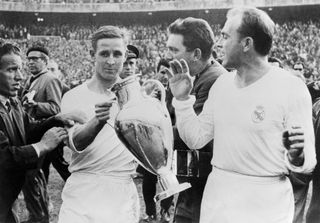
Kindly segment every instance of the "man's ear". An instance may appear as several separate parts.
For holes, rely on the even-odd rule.
[[[246,37],[242,39],[241,42],[243,48],[243,52],[247,52],[251,49],[253,49],[254,45],[254,40],[250,37]]]
[[[92,57],[96,56],[95,55],[95,52],[92,48],[90,51],[91,58]]]
[[[193,56],[194,54],[194,60],[196,61],[197,60],[201,60],[202,56],[202,52],[201,49],[197,48],[194,50]]]

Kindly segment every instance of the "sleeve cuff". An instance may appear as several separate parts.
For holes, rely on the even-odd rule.
[[[304,164],[301,166],[296,166],[294,165],[289,161],[288,152],[286,149],[284,155],[284,160],[287,167],[292,171],[298,173],[304,173],[305,171],[305,166],[304,168],[305,162],[304,160]]]
[[[73,128],[68,129],[68,134],[69,136],[68,145],[69,143],[68,147],[73,151],[80,154],[81,153],[85,151],[85,149],[80,151],[76,149],[76,148],[73,141],[73,135],[75,130],[79,125],[80,124],[75,124],[75,126],[71,127]]]
[[[40,149],[38,145],[36,144],[32,144],[33,147],[36,153],[38,158],[40,157]]]
[[[183,110],[187,108],[192,107],[195,102],[196,99],[194,95],[190,95],[188,100],[182,101],[178,100],[175,98],[173,98],[172,103],[173,107],[177,110]]]

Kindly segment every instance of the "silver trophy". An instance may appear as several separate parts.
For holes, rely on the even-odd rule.
[[[188,183],[179,184],[175,175],[172,171],[173,155],[173,134],[171,120],[165,102],[165,90],[163,86],[159,81],[153,80],[149,80],[141,87],[136,76],[129,76],[113,86],[113,90],[116,94],[120,109],[115,121],[115,129],[119,138],[145,169],[158,176],[158,181],[162,190],[159,194],[155,195],[154,200],[159,201],[165,199],[192,186]],[[160,94],[160,101],[156,98],[148,94]],[[150,92],[150,84],[154,88]]]

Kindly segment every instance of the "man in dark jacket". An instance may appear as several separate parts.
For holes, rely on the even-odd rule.
[[[22,101],[26,111],[27,111],[30,116],[37,120],[48,118],[60,112],[60,106],[62,94],[62,82],[51,72],[47,69],[49,58],[49,51],[41,44],[35,44],[28,49],[26,54],[27,56],[27,64],[31,75],[30,75],[22,92]],[[29,214],[29,220],[25,222],[34,222],[49,223],[49,212],[48,207],[49,199],[47,191],[47,181],[41,167],[36,170],[28,171],[24,188],[23,187],[23,192]],[[40,160],[39,166],[42,167],[44,160]],[[67,172],[66,177],[71,175]],[[55,149],[54,153],[58,151]],[[62,148],[60,145],[60,151]]]
[[[5,223],[17,222],[16,218],[12,210],[12,206],[23,186],[27,169],[36,168],[40,157],[52,150],[62,141],[67,137],[67,132],[62,127],[52,127],[58,125],[63,126],[63,121],[69,115],[58,115],[40,123],[33,121],[23,109],[20,103],[16,98],[22,77],[21,71],[22,67],[22,63],[20,53],[20,49],[12,44],[6,43],[0,43],[0,222],[7,222]]]
[[[178,19],[169,26],[168,31],[167,49],[168,47],[167,59],[171,60],[175,59],[179,60],[184,59],[188,64],[191,76],[195,77],[192,93],[196,97],[196,101],[193,107],[197,115],[202,111],[203,105],[207,98],[209,90],[218,77],[227,72],[221,65],[212,58],[212,51],[214,43],[214,38],[212,30],[209,25],[205,20],[190,17],[185,19]],[[212,156],[212,141],[202,149],[197,151],[191,150],[184,143],[179,136],[178,131],[174,128],[175,139],[174,148],[177,152],[177,173],[180,182],[190,182],[193,187],[180,193],[177,201],[174,219],[175,223],[195,223],[199,222],[201,201],[203,192],[207,179],[208,175],[211,171],[212,167],[210,163]]]

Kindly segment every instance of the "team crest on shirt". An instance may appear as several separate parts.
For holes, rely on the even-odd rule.
[[[258,123],[262,122],[265,118],[265,110],[263,106],[259,105],[260,106],[256,106],[256,107],[252,114],[252,118],[253,122]]]

